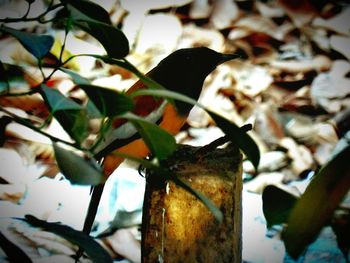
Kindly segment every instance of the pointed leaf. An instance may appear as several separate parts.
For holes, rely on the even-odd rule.
[[[106,263],[113,263],[112,259],[106,250],[97,242],[93,238],[86,234],[80,231],[75,230],[68,226],[57,223],[50,223],[39,219],[35,217],[30,215],[26,215],[24,220],[33,226],[42,228],[46,231],[51,232],[64,238],[76,245],[77,245],[83,249],[93,262]]]
[[[297,202],[289,217],[288,226],[283,236],[287,251],[292,257],[297,258],[311,242],[313,242],[322,228],[331,217],[333,213],[350,188],[350,166],[349,162],[350,150],[350,146],[347,146],[318,171],[304,193]]]
[[[61,110],[54,112],[54,116],[67,133],[77,142],[80,143],[88,136],[88,118],[87,113],[84,108],[81,110]]]
[[[102,171],[99,166],[89,160],[87,160],[80,156],[68,150],[64,149],[60,147],[55,143],[53,143],[54,150],[56,159],[58,166],[63,174],[70,182],[74,184],[87,185],[97,185],[105,181],[104,179]]]
[[[88,100],[87,105],[86,103],[86,108],[88,117],[92,119],[95,118],[101,118],[103,117],[99,110],[91,100]]]
[[[217,114],[211,111],[207,110],[208,113],[215,122],[220,129],[230,138],[231,142],[238,146],[245,154],[252,163],[256,170],[258,166],[260,158],[260,153],[258,148],[256,144],[250,136],[245,132],[233,123],[224,118]]]
[[[263,212],[267,222],[267,226],[270,227],[274,225],[287,223],[288,217],[297,200],[297,197],[285,191],[280,188],[273,185],[269,185],[264,188],[262,195],[263,203]]]
[[[24,251],[19,247],[13,243],[0,232],[0,246],[6,255],[9,262],[16,262],[31,263],[32,261]]]
[[[107,24],[111,24],[109,13],[101,6],[93,2],[86,0],[75,0],[71,1],[67,0],[63,0],[61,1],[68,4],[68,10],[70,10],[74,8],[78,10],[85,15],[90,18]]]
[[[54,40],[52,36],[48,35],[38,35],[30,33],[24,32],[18,30],[3,26],[1,26],[0,29],[1,30],[12,35],[14,37],[33,55],[38,59],[40,59],[44,57],[50,50],[54,42]]]
[[[69,75],[70,75],[74,83],[80,85],[89,85],[90,83],[90,81],[84,77],[73,71],[65,68],[60,68],[60,70]]]
[[[59,91],[53,88],[49,87],[42,83],[41,87],[42,95],[46,103],[49,105],[51,112],[55,112],[61,110],[81,110],[82,106],[78,104],[74,101],[70,99],[65,96]]]
[[[112,151],[128,144],[132,141],[141,137],[133,123],[128,121],[115,129],[111,129],[104,134],[103,139],[96,147],[94,150],[95,154],[95,157],[99,159]],[[158,123],[162,116],[164,110],[165,102],[159,108],[155,110],[145,117],[141,118],[130,113],[124,114],[119,116],[122,120],[123,118],[127,119],[130,117],[134,117],[139,118],[144,121],[151,123]]]
[[[103,116],[112,117],[126,112],[132,110],[133,106],[133,101],[127,96],[123,94],[113,90],[97,86],[91,85],[80,85],[79,87],[84,90],[90,99],[98,109]]]
[[[105,49],[109,57],[114,58],[122,58],[126,56],[129,52],[129,43],[127,38],[121,30],[114,26],[107,23],[104,23],[87,16],[74,7],[68,4],[68,8],[71,14],[73,20],[73,24],[89,34],[98,40],[102,45]]]
[[[57,90],[42,84],[41,87],[41,93],[46,103],[49,107],[50,111],[53,115],[58,121],[64,129],[72,138],[78,142],[80,142],[87,137],[88,133],[87,134],[88,121],[85,109],[74,101],[66,97],[61,93]]]
[[[174,152],[176,148],[176,142],[174,137],[166,131],[155,124],[147,121],[146,120],[135,115],[130,113],[126,113],[122,117],[129,120],[135,127],[154,156],[160,160],[164,160]]]
[[[80,21],[74,21],[74,24],[79,27],[83,30],[91,35],[99,41],[105,49],[107,53],[107,55],[113,58],[122,58],[129,54],[129,45],[128,40],[122,31],[114,26],[106,24],[99,22],[78,20]]]

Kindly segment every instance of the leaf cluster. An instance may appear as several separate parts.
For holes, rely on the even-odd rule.
[[[52,141],[55,154],[56,161],[61,171],[72,184],[93,185],[103,184],[106,179],[101,168],[98,164],[99,159],[103,157],[99,149],[109,147],[109,141],[105,141],[105,135],[112,132],[112,141],[117,138],[137,134],[142,137],[154,157],[161,161],[165,159],[173,153],[176,148],[176,143],[173,136],[146,118],[142,118],[132,113],[134,104],[132,99],[137,96],[150,95],[170,101],[177,100],[202,107],[195,101],[181,94],[169,91],[141,73],[125,59],[129,52],[129,43],[123,32],[111,23],[108,12],[97,4],[87,0],[61,0],[57,5],[50,2],[46,11],[37,17],[31,18],[25,16],[20,19],[12,19],[8,18],[1,21],[0,31],[5,35],[9,35],[15,38],[36,59],[38,68],[42,74],[44,80],[35,87],[24,93],[16,93],[13,89],[11,83],[11,65],[0,63],[0,69],[2,74],[0,96],[19,96],[37,93],[43,98],[49,113],[48,119],[39,127],[35,125],[29,120],[16,115],[1,107],[0,110],[9,116],[10,120],[30,128],[48,137]],[[92,56],[104,63],[116,65],[128,70],[141,79],[149,88],[129,95],[91,84],[89,80],[66,67],[71,60],[79,56]],[[54,44],[54,37],[49,34],[38,35],[32,32],[17,30],[4,24],[8,22],[38,21],[39,23],[52,22],[45,20],[45,15],[54,11],[61,14],[55,17],[65,25],[65,38],[55,63],[45,65],[45,59],[49,56]],[[48,223],[29,216],[25,220],[32,225],[60,235],[84,249],[90,258],[102,262],[111,262],[109,256],[105,255],[97,243],[92,240],[89,236],[57,223]],[[233,123],[211,111],[206,110],[233,143],[240,147],[256,168],[259,161],[259,151],[253,140],[243,131]],[[85,54],[72,55],[67,58],[63,55],[65,51],[65,43],[67,35],[76,30],[81,30],[95,38],[105,49],[107,55]],[[70,98],[51,85],[50,80],[56,71],[62,71],[70,76],[78,88],[85,92],[88,99],[86,103],[80,103]],[[214,214],[218,220],[222,217],[221,213],[211,201],[165,170],[164,176],[174,181],[204,202]],[[54,118],[56,119],[73,141],[67,141],[49,134],[41,129]],[[101,120],[99,136],[91,145],[87,145],[88,127],[89,121],[97,118]],[[18,258],[22,253],[15,255],[9,251],[21,251],[1,234],[1,246],[8,252],[8,256]],[[111,123],[117,119],[122,119],[127,122],[121,129],[114,131]],[[150,162],[136,159],[155,169],[161,169]],[[51,73],[47,74],[43,69],[43,65],[51,68]],[[21,261],[30,262],[24,255]],[[33,1],[28,1],[29,8]],[[10,121],[6,119],[5,127]],[[135,158],[131,156],[123,156],[127,158]]]

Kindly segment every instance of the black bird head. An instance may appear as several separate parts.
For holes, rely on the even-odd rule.
[[[157,67],[152,70],[150,77],[168,89],[188,96],[196,100],[198,99],[205,79],[217,66],[225,62],[238,57],[238,55],[232,54],[223,54],[205,47],[199,47],[195,48],[190,48],[180,49],[174,52],[162,60]],[[176,102],[177,108],[180,114],[187,115],[192,106],[184,103]]]

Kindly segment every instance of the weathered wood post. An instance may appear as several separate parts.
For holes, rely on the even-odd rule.
[[[210,211],[195,197],[171,181],[160,180],[160,175],[149,173],[147,179],[142,228],[143,235],[142,242],[142,262],[149,263],[162,262],[166,263],[181,262],[201,262],[206,263],[241,262],[241,252],[242,246],[241,242],[242,222],[241,194],[242,190],[242,159],[239,150],[230,144],[227,148],[222,149],[205,146],[201,148],[184,145],[180,145],[177,151],[167,160],[166,164],[175,174],[194,188],[210,198],[222,212],[224,216],[222,223],[218,223]]]

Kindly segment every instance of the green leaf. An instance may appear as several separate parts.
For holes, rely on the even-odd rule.
[[[264,188],[262,195],[263,203],[263,212],[267,222],[267,227],[270,227],[274,225],[283,224],[288,221],[288,217],[298,198],[295,196],[287,192],[276,186],[272,185],[269,185]]]
[[[53,88],[49,87],[42,83],[41,88],[41,93],[46,103],[49,105],[51,112],[54,112],[62,110],[81,110],[82,106],[70,99],[65,96],[59,91]]]
[[[110,25],[99,22],[91,21],[85,21],[81,20],[79,21],[74,21],[74,24],[79,27],[83,30],[91,35],[99,41],[105,49],[107,53],[107,55],[113,58],[122,58],[129,54],[129,45],[128,40],[122,31],[115,27]]]
[[[98,109],[103,116],[112,117],[126,112],[132,110],[133,106],[133,101],[129,97],[124,94],[110,89],[92,85],[80,85],[79,87],[84,90],[90,99]]]
[[[90,83],[90,81],[77,73],[71,70],[64,68],[61,67],[60,70],[69,75],[70,75],[74,83],[80,85],[89,85]]]
[[[95,105],[91,100],[88,100],[87,105],[86,103],[86,108],[88,117],[92,119],[95,118],[101,118],[103,117],[99,110],[98,109]]]
[[[66,97],[61,93],[57,90],[42,84],[41,87],[41,93],[46,103],[49,107],[51,113],[58,121],[67,133],[75,140],[80,143],[84,140],[87,136],[88,121],[85,109],[80,105],[74,101]]]
[[[131,113],[127,113],[121,117],[130,121],[135,127],[152,153],[156,157],[160,160],[164,160],[174,152],[176,148],[176,142],[174,137],[166,131],[155,124],[147,121],[146,120],[135,115]]]
[[[245,154],[250,161],[251,161],[257,171],[258,164],[259,166],[260,154],[259,149],[254,141],[246,132],[241,129],[236,125],[223,117],[209,110],[206,110],[211,117],[215,122],[220,129],[230,138],[231,142],[238,146]]]
[[[0,147],[4,147],[3,146],[7,139],[7,136],[5,134],[6,128],[8,124],[12,122],[12,118],[6,115],[5,115],[1,117],[0,118]]]
[[[89,160],[87,160],[71,151],[65,149],[60,147],[55,143],[53,143],[54,150],[56,159],[58,166],[63,174],[70,182],[74,184],[87,185],[97,185],[104,182],[103,172],[100,167],[93,162]]]
[[[288,253],[294,258],[298,258],[307,246],[314,241],[320,231],[330,218],[337,207],[350,189],[350,165],[349,161],[350,151],[350,146],[347,146],[322,167],[312,180],[304,193],[297,202],[289,217],[288,226],[283,236],[283,239]]]
[[[73,24],[89,34],[98,40],[106,50],[108,56],[112,58],[122,58],[126,56],[129,52],[129,43],[127,38],[121,30],[112,25],[98,21],[87,16],[79,11],[79,10],[72,6],[68,6],[68,8],[71,13]]]
[[[13,243],[6,237],[0,231],[0,246],[6,255],[9,262],[16,262],[31,263],[32,261],[24,251],[19,247]]]
[[[88,118],[87,113],[84,109],[82,110],[62,110],[54,112],[54,116],[67,133],[76,141],[80,143],[88,136]]]
[[[24,32],[18,30],[3,26],[1,26],[0,29],[1,30],[11,35],[17,39],[23,46],[26,49],[39,60],[43,58],[50,50],[54,42],[54,40],[52,36],[48,35],[38,35],[30,33]]]
[[[68,226],[57,223],[50,223],[39,219],[31,215],[26,215],[24,220],[30,224],[30,225],[44,229],[46,231],[51,232],[62,237],[66,239],[72,243],[82,248],[93,262],[106,263],[112,263],[113,261],[107,251],[97,242],[93,238],[86,234],[80,231],[75,230]]]
[[[111,24],[109,13],[101,6],[93,2],[86,0],[61,0],[61,2],[66,3],[68,4],[67,8],[69,9],[67,10],[72,10],[72,7],[79,11],[88,17],[95,20],[102,22],[102,23]]]

